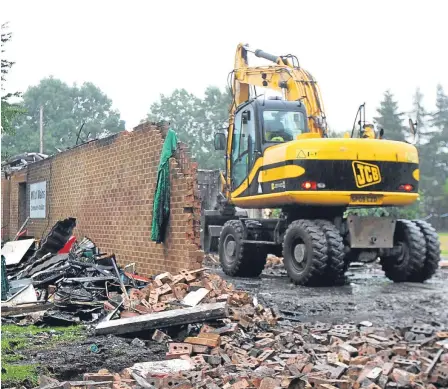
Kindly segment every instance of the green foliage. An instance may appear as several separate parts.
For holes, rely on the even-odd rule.
[[[4,84],[7,76],[15,62],[7,60],[4,55],[5,51],[5,44],[11,41],[12,33],[8,32],[8,24],[6,23],[1,25],[1,57],[2,55],[1,64],[1,135],[6,134],[14,135],[13,120],[21,114],[25,113],[24,109],[18,105],[10,102],[11,97],[20,97],[20,92],[15,92],[3,93],[5,90]]]
[[[10,386],[19,385],[24,383],[24,381],[28,381],[33,387],[37,386],[38,382],[38,378],[37,365],[24,365],[16,364],[2,363],[2,371],[1,378],[2,384]]]
[[[445,93],[441,85],[437,86],[436,108],[435,112],[429,114],[426,126],[424,126],[422,135],[423,141],[419,143],[418,147],[420,160],[420,188],[425,194],[424,208],[425,214],[442,214],[448,212],[448,195],[446,186],[448,179],[448,154],[447,149],[448,143],[448,97]]]
[[[387,139],[402,141],[405,139],[404,133],[403,120],[403,113],[398,111],[398,103],[394,99],[394,95],[389,91],[384,92],[384,98],[377,110],[379,116],[374,118],[379,128],[383,128],[385,133],[384,138]]]
[[[78,133],[84,122],[78,144],[86,140],[101,137],[124,130],[124,122],[120,118],[119,112],[112,109],[112,102],[98,87],[91,83],[85,83],[80,86],[75,85],[70,86],[60,80],[50,77],[40,81],[39,85],[30,87],[23,95],[22,107],[27,111],[27,115],[23,115],[15,120],[14,125],[20,136],[7,135],[2,138],[3,148],[9,153],[13,155],[24,152],[39,152],[39,127],[40,107],[43,106],[44,146],[44,153],[51,154],[75,145],[77,141]]]
[[[278,208],[274,209],[273,210],[271,216],[271,218],[280,218],[281,214],[282,214],[282,210]]]
[[[148,117],[149,120],[158,122],[163,121],[169,122],[178,135],[180,141],[187,143],[194,157],[198,162],[200,168],[207,169],[224,168],[224,162],[223,153],[214,151],[213,141],[214,133],[226,127],[229,114],[228,110],[231,102],[231,94],[227,91],[223,92],[217,87],[210,86],[206,90],[202,99],[188,92],[184,89],[177,89],[170,95],[160,95],[160,101],[151,105]]]

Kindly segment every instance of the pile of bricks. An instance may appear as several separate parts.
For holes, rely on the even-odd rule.
[[[163,273],[155,277],[154,280],[149,280],[147,285],[141,289],[129,289],[127,297],[120,293],[109,294],[110,301],[106,302],[104,307],[106,311],[114,311],[118,303],[123,300],[123,309],[120,314],[121,318],[135,317],[144,314],[182,308],[189,306],[194,306],[200,303],[209,303],[226,301],[233,290],[233,286],[216,275],[210,274],[205,274],[205,268],[194,270],[181,270],[179,274],[173,275],[168,272]]]
[[[248,293],[235,290],[218,276],[184,272],[177,276],[162,275],[144,293],[150,297],[152,306],[175,298],[179,300],[185,296],[184,286],[178,286],[189,281],[189,286],[206,287],[208,291],[206,299],[213,301],[225,297],[229,306],[229,317],[221,320],[194,327],[183,342],[174,341],[161,330],[154,331],[153,340],[160,343],[166,343],[166,361],[140,363],[126,369],[119,374],[102,371],[97,374],[88,374],[84,377],[91,387],[111,387],[115,389],[142,388],[171,388],[184,389],[193,388],[215,389],[220,388],[233,389],[256,388],[260,389],[291,388],[347,389],[352,388],[388,389],[415,388],[439,388],[448,386],[448,333],[442,325],[431,325],[418,323],[406,328],[392,328],[376,327],[367,322],[332,325],[327,323],[306,323],[293,326],[290,322],[279,322],[272,309],[261,306]]]
[[[268,275],[273,275],[286,274],[286,270],[285,270],[282,257],[278,257],[274,255],[268,255],[266,263],[264,272]]]
[[[85,374],[85,380],[110,381],[105,387],[121,388],[144,387],[185,389],[194,387],[211,389],[220,388],[234,389],[253,388],[265,389],[314,387],[323,389],[376,388],[434,388],[448,386],[448,332],[438,332],[423,340],[408,343],[397,331],[375,328],[359,328],[351,324],[331,326],[323,324],[301,325],[291,330],[274,330],[267,332],[254,332],[233,322],[218,329],[204,324],[196,337],[189,337],[182,343],[168,341],[167,358],[178,358],[190,362],[190,369],[175,373],[162,373],[149,369],[141,371],[136,367],[125,369],[120,375],[102,371],[97,374]]]
[[[266,268],[283,266],[283,259],[282,257],[278,257],[274,255],[268,255],[266,263]]]
[[[225,325],[217,328],[204,324],[196,336],[186,338],[183,343],[172,342],[156,333],[158,340],[167,342],[167,359],[178,358],[191,362],[191,369],[177,374],[169,374],[164,377],[148,369],[141,371],[136,366],[124,372],[124,376],[138,372],[142,378],[157,388],[170,386],[184,389],[193,387],[238,389],[245,388],[256,388],[267,389],[292,387],[301,380],[302,387],[315,387],[325,389],[374,388],[428,388],[448,386],[448,332],[426,325],[417,325],[411,328],[400,330],[370,327],[371,323],[335,325],[321,323],[305,324],[287,328],[271,326],[275,322],[271,310],[245,304],[233,309],[232,319],[227,320]]]

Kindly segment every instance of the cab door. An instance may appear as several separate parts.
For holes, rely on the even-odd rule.
[[[231,175],[232,185],[232,192],[244,183],[248,186],[248,175],[252,167],[255,160],[257,139],[256,140],[255,121],[255,117],[253,107],[249,105],[244,107],[235,114],[234,131],[232,145],[232,151],[231,155],[232,161]]]

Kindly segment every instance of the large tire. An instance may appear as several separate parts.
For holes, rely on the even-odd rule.
[[[422,259],[425,258],[426,252],[425,238],[418,226],[411,221],[407,220],[398,220],[396,226],[394,237],[394,246],[399,246],[399,253],[389,256],[381,256],[381,262],[382,268],[388,278],[395,282],[401,282],[410,281],[412,275],[418,274],[422,270],[424,262]]]
[[[309,286],[320,284],[327,265],[328,255],[328,248],[327,241],[323,232],[319,226],[310,220],[298,220],[292,222],[287,229],[284,236],[283,249],[284,264],[289,277],[294,284]]]
[[[254,244],[242,244],[245,237],[245,230],[242,222],[238,220],[231,220],[225,223],[221,232],[219,242],[219,255],[221,266],[225,274],[230,276],[247,277],[258,277],[262,272],[266,263],[267,254],[265,249]]]
[[[241,221],[237,220],[230,220],[225,223],[220,233],[219,246],[219,257],[221,266],[225,274],[232,276],[237,276],[241,275],[243,268],[243,253],[244,251],[243,242],[245,235],[244,227]]]
[[[440,243],[438,235],[433,227],[427,222],[420,220],[415,220],[414,222],[423,234],[425,240],[426,254],[424,258],[424,263],[422,268],[420,272],[410,275],[410,280],[416,282],[423,282],[429,279],[434,275],[437,270],[439,266],[440,256],[441,253],[440,248]]]
[[[315,220],[314,222],[320,227],[324,234],[328,245],[328,258],[327,265],[324,272],[323,277],[325,284],[334,285],[332,284],[340,283],[345,273],[344,252],[344,246],[343,239],[339,231],[334,224],[326,220]]]

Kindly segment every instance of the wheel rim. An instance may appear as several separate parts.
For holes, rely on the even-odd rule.
[[[398,249],[398,253],[399,253],[396,258],[396,264],[399,266],[401,266],[405,264],[407,256],[409,255],[409,250],[408,245],[404,242],[398,241],[400,242],[397,242]]]
[[[292,252],[291,251],[291,256],[293,260],[293,264],[297,271],[301,272],[305,270],[307,263],[307,259],[306,261],[307,256],[306,247],[305,243],[299,238],[295,240],[294,240],[293,244],[291,248]]]
[[[224,253],[227,261],[232,262],[236,259],[236,248],[237,244],[234,237],[231,235],[227,235],[224,242]]]

